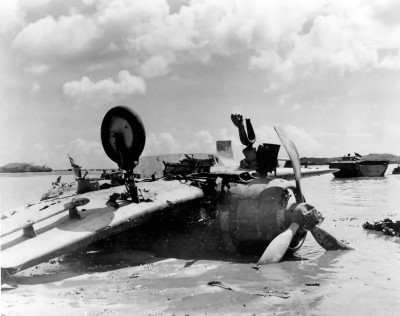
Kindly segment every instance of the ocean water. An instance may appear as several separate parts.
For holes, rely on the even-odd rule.
[[[54,171],[56,172],[42,173],[35,173],[31,172],[27,173],[0,173],[0,210],[5,211],[15,207],[22,206],[28,203],[34,203],[39,201],[42,195],[52,188],[52,182],[55,182],[60,175],[61,177],[61,182],[69,183],[76,180],[75,179],[72,171]],[[89,172],[88,177],[99,177],[102,172]]]
[[[267,285],[271,288],[289,291],[292,297],[288,300],[277,300],[267,304],[254,300],[252,304],[247,303],[246,313],[286,315],[286,313],[300,315],[400,315],[400,238],[385,236],[381,233],[363,229],[362,224],[368,221],[377,221],[385,219],[400,220],[400,175],[392,175],[392,170],[397,165],[390,165],[384,177],[370,178],[336,179],[331,175],[302,179],[302,189],[307,202],[315,206],[325,217],[321,227],[336,237],[347,242],[357,250],[351,251],[338,251],[328,252],[321,248],[309,233],[303,246],[292,259],[276,264],[262,267],[256,272],[248,263],[234,262],[218,262],[218,269],[212,272],[214,277],[234,285],[260,287]],[[41,195],[49,189],[58,176],[62,175],[62,182],[73,182],[73,176],[68,173],[0,175],[0,183],[1,205],[3,210],[38,201]],[[243,305],[230,303],[222,307],[217,300],[213,306],[213,312],[230,313],[237,313]],[[189,301],[182,301],[175,304],[175,310],[183,310]],[[201,301],[201,295],[192,295],[190,299],[194,305]],[[155,274],[153,280],[164,283],[165,279],[158,279]],[[211,275],[204,274],[204,282]],[[191,292],[191,284],[187,284],[188,291]],[[197,310],[207,313],[206,309]],[[213,300],[212,295],[206,299]]]

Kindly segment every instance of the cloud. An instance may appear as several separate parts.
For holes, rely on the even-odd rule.
[[[377,51],[361,38],[355,28],[352,28],[348,20],[341,16],[329,15],[331,16],[320,16],[315,19],[311,31],[306,35],[296,37],[295,46],[290,55],[296,65],[314,65],[319,68],[327,68],[332,67],[344,70],[354,71],[377,65]]]
[[[0,93],[5,109],[2,116],[4,135],[10,130],[10,123],[16,116],[29,117],[29,125],[40,124],[34,131],[44,131],[58,114],[69,120],[65,125],[70,131],[77,123],[63,101],[98,106],[105,103],[131,100],[133,95],[146,93],[148,85],[153,89],[150,97],[142,98],[144,115],[150,117],[161,103],[165,105],[163,109],[167,114],[177,111],[183,115],[192,114],[193,106],[204,105],[203,113],[233,113],[242,107],[242,112],[251,111],[260,116],[260,103],[272,119],[291,123],[296,126],[307,126],[305,116],[291,112],[301,106],[301,111],[316,116],[314,130],[337,130],[333,125],[347,126],[377,120],[376,113],[367,110],[378,104],[381,113],[390,113],[390,117],[381,117],[385,124],[392,119],[398,94],[398,71],[400,67],[400,21],[397,16],[399,5],[397,0],[369,1],[356,0],[344,1],[294,0],[271,1],[207,0],[175,1],[171,11],[167,0],[142,1],[106,0],[75,0],[71,2],[39,0],[5,0],[0,13],[0,76],[3,82]],[[152,135],[146,144],[156,152],[181,152],[189,149],[205,151],[213,147],[207,124],[212,124],[210,131],[217,126],[215,115],[209,122],[202,124],[191,115],[187,120],[193,120],[193,129],[201,132],[192,132],[190,141],[185,131],[179,134],[160,133]],[[316,151],[323,137],[305,130],[293,129],[293,138],[302,152],[309,146]],[[256,129],[257,141],[267,141],[277,139],[272,127],[264,126]],[[237,130],[226,129],[225,135],[241,151]],[[181,115],[169,118],[168,123],[180,130]],[[37,137],[41,142],[48,136],[55,144],[60,142],[55,136],[42,133]],[[382,133],[374,145],[387,141],[389,136]],[[167,122],[159,120],[159,127],[168,131]],[[86,130],[81,135],[89,136],[95,134]],[[81,109],[82,117],[91,109]],[[20,137],[20,142],[29,142],[25,137]],[[38,94],[34,98],[29,92]],[[360,120],[360,116],[370,119]]]
[[[23,9],[28,11],[45,5],[47,4],[52,0],[19,0],[19,2],[21,6]]]
[[[296,144],[296,146],[299,150],[300,156],[302,152],[318,152],[318,149],[321,148],[321,144],[308,132],[305,129],[301,128],[291,125],[287,125],[283,127],[287,133],[288,137]]]
[[[25,24],[24,18],[25,16],[19,5],[17,1],[11,0],[5,0],[1,2],[0,19],[0,37],[9,37],[13,36],[15,32]]]
[[[201,130],[195,134],[195,136],[198,142],[204,143],[207,144],[214,144],[214,140],[213,137],[209,131]]]
[[[31,88],[30,92],[32,95],[36,95],[36,94],[40,93],[41,89],[41,88],[40,84],[39,84],[35,82],[35,83],[32,84],[32,88]]]
[[[189,135],[188,140],[179,139],[175,136],[167,132],[163,132],[159,134],[151,133],[147,137],[146,143],[143,155],[150,155],[178,153],[211,153],[215,152],[215,143],[213,137],[209,131],[201,130]]]
[[[161,76],[167,74],[169,70],[169,67],[170,61],[166,58],[162,56],[153,56],[147,60],[142,64],[140,68],[140,72],[145,78]]]
[[[145,148],[142,155],[170,154],[173,153],[181,153],[181,149],[182,147],[178,140],[171,134],[167,132],[163,132],[158,135],[151,133],[147,136]]]
[[[386,49],[398,49],[400,42],[400,25],[393,18],[388,24],[382,17],[399,6],[391,0],[382,4],[359,1],[341,2],[325,2],[317,1],[297,2],[285,0],[278,3],[256,0],[249,2],[226,0],[194,0],[172,14],[166,0],[143,1],[105,0],[96,2],[86,1],[78,7],[56,17],[49,15],[27,24],[14,39],[13,47],[22,59],[29,58],[44,63],[55,63],[64,59],[85,61],[87,69],[94,69],[100,65],[107,65],[115,71],[116,67],[131,69],[146,78],[163,76],[171,71],[174,65],[196,62],[211,63],[213,56],[231,57],[244,52],[248,55],[248,67],[253,70],[258,69],[270,73],[269,92],[288,85],[305,76],[318,76],[319,72],[335,68],[339,73],[361,71],[373,68],[398,69],[399,51],[395,55],[384,53]],[[15,27],[22,24],[20,9],[13,5],[14,18],[7,25]],[[40,1],[42,7],[46,6],[46,1]]]
[[[62,16],[57,19],[51,16],[47,16],[27,25],[25,28],[23,28],[13,41],[12,46],[15,50],[23,55],[34,59],[35,60],[50,62],[59,59],[72,59],[90,49],[93,40],[99,36],[99,31],[97,26],[91,17],[78,14],[67,16]]]
[[[400,48],[397,52],[397,54],[387,55],[382,58],[382,60],[379,65],[380,68],[391,70],[399,70],[400,68]]]
[[[201,130],[195,133],[194,132],[194,137],[190,137],[190,141],[184,144],[185,153],[212,153],[216,151],[215,148],[215,142],[213,137],[209,131],[203,130]]]
[[[302,107],[299,103],[295,103],[292,107],[293,110],[297,111],[301,109]]]
[[[146,86],[144,80],[140,77],[133,76],[127,70],[123,70],[118,73],[118,80],[116,81],[110,78],[98,81],[99,82],[92,82],[88,77],[84,77],[79,81],[74,81],[68,82],[63,85],[63,90],[64,94],[74,99],[79,103],[83,101],[95,100],[110,101],[116,96],[126,96],[136,94],[143,94],[146,90]],[[96,106],[99,104],[95,102],[93,103],[88,103]]]
[[[36,64],[36,63],[26,67],[25,70],[26,72],[34,74],[39,75],[47,73],[50,70],[50,66],[46,64]]]
[[[56,154],[60,157],[66,157],[61,161],[53,161],[54,165],[59,167],[57,168],[70,168],[69,159],[68,161],[67,155],[69,155],[73,158],[76,163],[84,168],[94,168],[115,167],[115,163],[108,158],[103,149],[101,143],[92,140],[88,140],[80,138],[76,138],[57,148],[57,152]]]

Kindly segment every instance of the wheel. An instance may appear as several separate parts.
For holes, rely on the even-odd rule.
[[[117,163],[120,168],[124,170],[131,170],[135,167],[144,148],[146,138],[144,126],[141,119],[137,113],[131,109],[125,106],[116,106],[107,112],[102,122],[101,129],[101,139],[103,147],[108,157],[112,160]]]

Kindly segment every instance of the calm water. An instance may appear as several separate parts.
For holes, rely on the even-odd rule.
[[[71,171],[59,171],[61,172],[39,173],[7,173],[9,174],[0,173],[0,210],[4,211],[16,207],[25,205],[27,203],[33,203],[39,201],[42,195],[50,189],[52,188],[52,182],[55,182],[60,175],[61,177],[61,182],[71,183],[75,179]],[[90,177],[98,177],[102,172],[91,172],[87,175]]]
[[[271,304],[270,311],[280,314],[291,311],[299,315],[391,315],[400,314],[400,238],[386,236],[362,229],[362,224],[367,221],[376,221],[385,219],[400,220],[400,175],[391,175],[394,165],[390,165],[385,177],[376,178],[336,179],[331,175],[302,179],[303,191],[308,202],[316,207],[326,217],[321,227],[333,235],[350,243],[357,251],[345,251],[325,252],[309,234],[304,245],[296,255],[297,260],[286,261],[279,264],[263,267],[257,272],[249,268],[249,264],[222,262],[219,277],[234,283],[267,284],[273,288],[284,288],[290,290],[292,298],[282,303]],[[56,180],[59,173],[46,174],[0,175],[0,190],[3,210],[36,201],[51,187],[51,182]],[[72,174],[62,174],[62,182],[74,181]],[[246,312],[262,313],[262,305]],[[311,282],[318,283],[319,286],[305,286]]]

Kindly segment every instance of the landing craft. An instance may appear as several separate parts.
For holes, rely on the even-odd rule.
[[[312,205],[306,203],[301,186],[301,175],[311,176],[331,172],[336,170],[301,170],[297,148],[281,127],[274,127],[292,162],[293,170],[282,170],[276,167],[277,146],[261,145],[256,151],[252,147],[255,141],[255,135],[248,119],[246,133],[241,116],[232,116],[233,123],[238,127],[241,141],[245,146],[245,159],[238,168],[230,166],[212,166],[213,162],[188,156],[172,168],[165,166],[166,174],[160,179],[135,179],[134,171],[145,145],[146,135],[142,119],[129,107],[117,106],[107,112],[101,126],[101,139],[106,154],[124,171],[123,184],[102,189],[102,186],[87,186],[84,193],[66,194],[30,205],[6,212],[2,219],[1,249],[2,253],[1,269],[3,278],[58,256],[86,246],[97,241],[141,225],[151,217],[166,214],[179,216],[188,209],[197,210],[198,216],[219,226],[225,242],[240,252],[245,250],[260,256],[258,264],[279,262],[285,253],[298,251],[309,230],[318,243],[327,250],[353,249],[318,227],[324,218]],[[219,143],[219,149],[223,148],[230,157],[229,143]],[[275,158],[271,159],[271,147]]]

